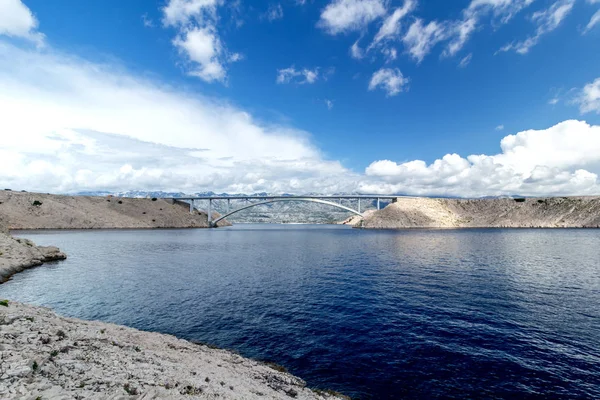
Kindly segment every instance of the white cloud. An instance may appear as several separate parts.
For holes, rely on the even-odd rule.
[[[187,25],[196,22],[201,25],[214,21],[217,15],[217,6],[221,5],[222,1],[220,0],[169,0],[166,6],[162,8],[163,14],[163,24],[166,26],[178,27]]]
[[[387,2],[384,0],[332,0],[322,11],[317,25],[333,35],[364,29],[371,22],[385,15]]]
[[[502,125],[498,125],[495,129],[496,131],[500,131],[504,130],[505,126],[504,128],[504,125],[500,124]]]
[[[458,66],[461,68],[466,68],[470,63],[472,59],[472,53],[469,53],[468,55],[461,59]]]
[[[406,33],[402,40],[410,55],[419,63],[420,63],[436,44],[447,38],[447,31],[443,25],[435,21],[430,22],[426,25],[423,25],[423,19],[416,19]]]
[[[272,21],[283,18],[283,9],[281,5],[282,4],[276,3],[278,4],[271,4],[268,9],[262,16],[262,18],[264,18],[272,22]]]
[[[331,110],[333,108],[334,104],[335,103],[331,100],[327,99],[325,99],[325,103],[328,109]]]
[[[0,186],[30,190],[61,192],[96,190],[153,189],[185,191],[208,190],[238,192],[270,191],[299,193],[313,191],[331,192],[351,190],[357,186],[358,176],[344,168],[339,162],[326,160],[311,142],[307,133],[288,126],[272,125],[258,121],[245,111],[219,100],[171,87],[161,82],[139,78],[127,72],[120,66],[98,64],[50,50],[43,52],[22,49],[0,41],[0,99],[2,143],[0,147]]]
[[[392,68],[382,68],[373,74],[369,84],[369,90],[374,90],[378,88],[381,88],[386,91],[388,96],[394,96],[405,90],[406,86],[408,85],[409,79],[404,76],[398,68],[390,69]]]
[[[146,13],[144,14],[143,14],[141,18],[143,23],[144,27],[151,28],[155,27],[154,22],[151,18],[150,19]]]
[[[44,44],[44,35],[37,31],[38,26],[38,22],[32,13],[30,9],[19,0],[2,0],[0,3],[0,35],[4,35],[12,37],[24,38],[35,43],[36,45],[41,46]]]
[[[579,104],[581,113],[585,113],[594,112],[600,114],[600,78],[598,78],[593,82],[589,83],[584,86],[576,100],[577,103]]]
[[[552,105],[556,105],[559,101],[559,98],[558,97],[555,97],[551,98],[548,102],[548,104]]]
[[[585,34],[592,30],[596,25],[600,24],[600,10],[598,10],[591,18],[583,32],[583,34]],[[600,0],[597,1],[600,2]]]
[[[189,62],[188,74],[202,79],[208,82],[220,81],[225,83],[227,78],[226,64],[240,60],[242,57],[237,53],[230,54],[220,39],[216,26],[217,18],[217,8],[224,2],[221,0],[169,0],[166,6],[162,8],[163,14],[163,26],[168,27],[175,27],[179,33],[172,42],[179,52]]]
[[[533,13],[531,19],[537,26],[535,34],[522,41],[508,44],[502,47],[500,51],[506,51],[513,50],[520,54],[527,54],[530,49],[538,43],[542,36],[558,28],[562,22],[570,13],[576,0],[559,0],[555,2],[547,9]]]
[[[399,38],[402,19],[413,11],[416,7],[416,0],[405,0],[403,6],[395,9],[393,13],[386,18],[375,36],[371,47],[386,39],[394,39]]]
[[[478,27],[480,20],[491,13],[495,19],[492,23],[496,25],[508,23],[518,12],[532,4],[535,0],[472,0],[467,8],[463,12],[463,16],[462,20],[452,22],[448,23],[449,27],[449,31],[448,36],[452,38],[449,42],[444,51],[442,56],[453,56],[459,52],[465,45]]]
[[[464,158],[457,154],[448,154],[429,165],[421,160],[398,163],[388,160],[375,161],[366,170],[366,175],[372,180],[361,183],[361,192],[386,193],[403,193],[415,195],[445,195],[465,197],[476,197],[488,195],[571,195],[600,194],[600,182],[598,178],[600,171],[600,126],[592,126],[582,121],[568,120],[544,130],[530,130],[507,136],[500,143],[502,152],[495,155],[472,155]]]
[[[188,73],[193,76],[196,76],[208,82],[217,81],[223,81],[226,77],[226,72],[220,60],[223,51],[220,40],[214,31],[209,28],[193,28],[183,33],[173,40],[173,44],[178,48],[180,52],[196,65]]]
[[[362,48],[359,47],[358,40],[355,42],[354,42],[350,49],[350,54],[352,58],[358,59],[362,59],[364,56],[364,52]]]
[[[320,69],[319,67],[312,69],[305,68],[297,70],[294,66],[290,66],[292,67],[277,70],[277,75],[276,82],[280,84],[294,83],[301,84],[311,84],[315,83],[318,79],[320,75],[319,71]]]

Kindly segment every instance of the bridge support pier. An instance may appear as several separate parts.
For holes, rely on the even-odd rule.
[[[377,210],[380,210],[380,198],[377,198]]]
[[[190,214],[192,214],[194,210],[194,200],[191,200],[190,203]]]
[[[358,198],[358,212],[361,213],[361,200],[362,199]]]
[[[213,227],[212,220],[212,199],[209,199],[208,209],[207,216],[208,227],[211,228]]]

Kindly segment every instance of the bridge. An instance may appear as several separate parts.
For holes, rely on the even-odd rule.
[[[215,227],[218,222],[238,212],[254,207],[266,204],[278,202],[309,202],[318,203],[338,208],[352,213],[359,216],[363,216],[361,205],[361,201],[369,200],[376,201],[376,205],[378,210],[380,209],[381,201],[392,200],[403,196],[383,195],[365,195],[313,196],[309,195],[305,196],[287,195],[289,196],[213,196],[183,197],[173,198],[170,200],[185,201],[190,203],[190,214],[196,209],[196,202],[203,201],[208,201],[207,214],[209,227]],[[227,200],[227,212],[214,220],[212,218],[213,200]],[[242,200],[246,202],[242,207],[231,210],[231,200]],[[343,205],[341,201],[352,202],[356,202],[356,209]]]

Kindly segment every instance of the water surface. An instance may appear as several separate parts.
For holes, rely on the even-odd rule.
[[[113,322],[147,330],[158,331],[238,350],[243,355],[280,363],[315,387],[330,388],[362,399],[429,398],[600,398],[600,230],[495,230],[491,229],[375,231],[355,230],[337,226],[285,225],[239,225],[228,228],[201,230],[19,232],[42,245],[57,245],[67,253],[70,259],[22,272],[0,287],[0,297],[48,306],[65,315]]]

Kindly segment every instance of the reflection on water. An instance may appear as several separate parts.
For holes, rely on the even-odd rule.
[[[26,271],[0,287],[0,297],[47,305],[66,315],[109,321],[148,330],[155,330],[235,349],[248,356],[276,361],[307,380],[309,385],[335,389],[360,398],[447,398],[600,397],[600,230],[437,230],[365,231],[336,226],[241,225],[223,229],[203,230],[119,231],[20,233],[42,244],[58,245],[70,255],[67,261]]]

